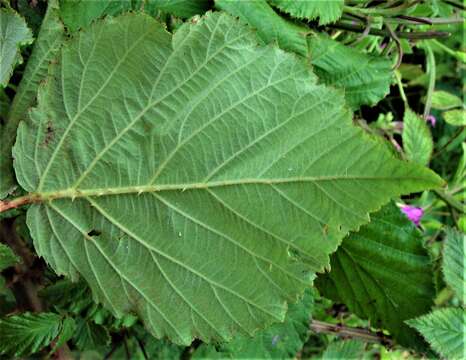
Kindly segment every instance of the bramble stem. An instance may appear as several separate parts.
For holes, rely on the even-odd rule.
[[[34,196],[30,195],[27,195],[11,200],[6,200],[0,201],[0,213],[5,211],[23,206],[34,202],[38,200]]]
[[[334,335],[359,339],[366,342],[380,343],[384,345],[392,345],[393,343],[391,339],[387,336],[382,333],[375,333],[369,330],[360,328],[354,328],[342,325],[336,324],[332,324],[316,320],[311,320],[310,325],[311,330],[317,333],[330,333]]]

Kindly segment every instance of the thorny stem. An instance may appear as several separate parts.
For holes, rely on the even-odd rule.
[[[382,333],[375,333],[369,330],[360,328],[354,328],[342,325],[336,324],[332,324],[316,320],[310,320],[310,329],[317,333],[328,333],[339,336],[343,337],[356,338],[362,340],[366,342],[379,343],[390,346],[393,345],[392,340],[387,336]]]

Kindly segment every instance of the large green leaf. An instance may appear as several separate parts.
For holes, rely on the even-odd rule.
[[[346,304],[351,311],[364,318],[370,318],[372,326],[387,328],[402,344],[411,345],[416,341],[413,333],[403,321],[427,312],[432,304],[435,293],[433,283],[433,273],[429,257],[423,246],[421,234],[399,210],[395,205],[391,204],[372,216],[371,223],[345,238],[341,246],[331,259],[331,270],[329,274],[317,277],[317,285],[324,295]]]
[[[464,359],[466,356],[465,350],[466,346],[465,336],[466,332],[466,311],[461,308],[445,308],[435,310],[429,314],[411,320],[405,321],[411,326],[419,331],[430,344],[434,350],[443,356],[449,359]]]
[[[342,14],[344,5],[344,0],[297,0],[299,1],[291,0],[268,0],[283,11],[288,13],[297,18],[304,18],[311,20],[319,18],[319,24],[322,25],[334,22],[340,18]]]
[[[335,86],[344,89],[347,101],[351,108],[356,109],[362,105],[374,105],[388,94],[393,75],[390,61],[382,57],[366,54],[356,49],[344,45],[339,42],[324,35],[313,34],[308,37],[309,49],[309,58],[318,77],[327,84]]]
[[[213,13],[182,26],[173,37],[157,22],[145,14],[129,14],[98,22],[69,41],[50,70],[50,77],[39,93],[39,106],[32,112],[31,121],[20,125],[14,152],[17,178],[36,203],[28,209],[28,223],[36,249],[58,273],[77,279],[80,273],[89,283],[96,297],[117,315],[136,311],[153,334],[187,345],[195,336],[205,340],[230,338],[236,331],[247,335],[269,323],[284,320],[288,301],[296,301],[310,283],[314,273],[328,264],[328,254],[334,251],[345,234],[369,221],[369,214],[394,196],[439,185],[443,182],[430,170],[394,159],[383,146],[354,126],[338,92],[316,83],[316,78],[302,61],[274,47],[258,47],[254,33],[226,13]]]
[[[236,338],[229,343],[218,346],[209,345],[205,344],[196,350],[192,358],[195,359],[223,359],[227,358],[236,359],[293,359],[302,348],[309,335],[309,325],[313,304],[313,298],[310,291],[306,291],[302,301],[291,305],[283,323],[274,324],[269,328],[263,331],[256,333],[254,337],[242,336]]]
[[[402,132],[403,147],[407,158],[422,165],[428,165],[433,149],[433,141],[431,133],[425,121],[410,109],[406,108],[403,120],[403,134]]]
[[[299,25],[287,20],[275,12],[267,2],[266,0],[248,1],[224,0],[215,0],[216,7],[240,18],[246,22],[252,27],[256,29],[259,37],[265,44],[276,42],[280,48],[297,53],[303,56],[307,56],[308,48],[306,38],[306,34],[309,30],[305,27]]]
[[[24,19],[13,10],[2,8],[0,10],[0,87],[5,87],[8,83],[14,68],[17,64],[22,62],[20,47],[29,44],[33,43],[33,36]]]
[[[39,85],[47,75],[47,70],[50,62],[55,57],[64,37],[63,26],[58,19],[57,8],[57,2],[52,0],[48,2],[48,9],[43,21],[40,32],[36,41],[31,55],[28,60],[23,76],[12,104],[9,110],[6,123],[0,136],[0,199],[6,196],[14,187],[16,183],[13,174],[13,169],[11,153],[11,149],[15,141],[17,128],[19,121],[27,118],[29,109],[35,104],[37,92]]]
[[[0,320],[0,354],[4,354],[12,356],[23,356],[32,354],[40,350],[49,345],[52,341],[61,337],[63,332],[67,331],[68,325],[72,320],[65,318],[53,313],[41,313],[37,314],[26,313],[9,317]]]
[[[461,301],[466,302],[465,296],[466,292],[466,273],[465,266],[466,262],[465,247],[465,234],[462,233],[454,229],[447,229],[443,257],[443,272],[446,282],[455,292],[457,296]]]

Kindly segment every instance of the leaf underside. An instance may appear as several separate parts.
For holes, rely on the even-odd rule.
[[[317,271],[328,265],[328,254],[334,251],[345,234],[370,220],[368,214],[396,195],[439,185],[442,181],[429,170],[393,159],[384,147],[351,125],[350,113],[343,108],[344,99],[338,92],[316,84],[316,78],[300,60],[274,47],[259,47],[252,32],[227,14],[211,13],[194,23],[184,24],[172,37],[154,19],[142,14],[128,14],[98,22],[68,41],[39,94],[38,107],[32,111],[30,122],[20,124],[14,152],[16,174],[21,185],[43,200],[28,209],[28,222],[37,252],[59,273],[87,279],[96,297],[117,315],[135,311],[154,335],[187,345],[195,336],[205,341],[230,339],[235,333],[250,334],[272,322],[284,320],[288,302],[299,298]]]
[[[435,292],[433,282],[433,272],[431,262],[427,252],[423,245],[421,234],[400,211],[395,204],[390,204],[371,216],[371,222],[363,227],[357,232],[346,237],[337,251],[331,258],[331,270],[329,274],[319,276],[315,282],[324,295],[334,300],[344,302],[351,311],[361,317],[370,319],[373,326],[388,329],[400,343],[410,346],[416,346],[416,335],[403,321],[427,312],[431,308]]]

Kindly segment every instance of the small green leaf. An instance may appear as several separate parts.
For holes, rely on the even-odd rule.
[[[1,243],[0,244],[0,271],[2,271],[7,268],[14,265],[19,262],[19,258],[15,255],[11,248]]]
[[[466,110],[462,109],[455,109],[442,113],[443,117],[448,124],[455,126],[466,126]]]
[[[358,359],[362,359],[365,347],[365,343],[355,340],[335,340],[330,344],[322,355],[322,360],[343,360]]]
[[[276,13],[265,0],[248,1],[226,0],[215,0],[216,7],[233,15],[238,17],[257,30],[258,37],[266,44],[276,42],[281,49],[291,51],[303,56],[307,55],[308,49],[306,39],[306,34],[308,31],[305,26],[301,26],[285,19]]]
[[[7,121],[2,130],[0,137],[0,199],[2,199],[16,187],[16,181],[13,172],[11,149],[15,141],[17,128],[19,121],[27,119],[29,110],[36,102],[37,91],[40,83],[44,80],[50,63],[56,55],[61,44],[64,38],[64,31],[63,26],[58,18],[58,6],[56,0],[49,0],[47,12],[42,22],[41,28],[33,49],[32,53],[28,60],[23,76],[23,80],[19,84],[17,91],[7,115]]]
[[[417,318],[405,321],[407,324],[419,331],[437,353],[449,359],[465,359],[465,355],[466,312],[463,308],[443,308],[435,310],[428,314]]]
[[[59,336],[63,325],[63,319],[59,315],[52,313],[40,313],[36,314],[28,313],[7,317],[0,320],[0,354],[5,354],[11,356],[28,356],[41,350],[48,345]]]
[[[465,235],[457,230],[451,228],[447,228],[443,256],[443,272],[446,282],[455,292],[460,301],[465,301],[466,287],[466,273],[465,266],[466,262],[465,247]]]
[[[79,350],[83,351],[86,350],[94,350],[98,348],[107,346],[110,344],[111,340],[108,330],[103,326],[93,323],[95,322],[89,321],[78,317],[77,321],[77,328],[73,340]]]
[[[22,62],[22,59],[20,51],[21,46],[27,45],[33,43],[33,36],[24,19],[12,9],[1,8],[0,11],[0,87],[6,87],[16,65]]]
[[[432,108],[440,110],[448,110],[457,107],[461,107],[463,104],[462,100],[457,96],[453,94],[446,92],[447,91],[437,90],[439,91],[434,91],[432,95]]]
[[[433,149],[433,142],[430,130],[426,122],[421,117],[414,113],[411,109],[407,108],[404,115],[403,122],[403,127],[402,138],[404,151],[408,160],[424,165],[428,165]]]
[[[313,34],[308,37],[309,49],[309,58],[318,77],[325,83],[340,88],[344,89],[345,95],[347,102],[351,108],[356,109],[363,105],[374,105],[385,96],[388,94],[393,75],[390,62],[388,59],[363,53],[359,50],[344,45],[324,35],[319,35]]]
[[[66,43],[57,61],[50,68],[50,77],[39,93],[39,105],[31,113],[30,121],[21,123],[14,149],[16,176],[25,190],[34,194],[36,202],[28,208],[27,219],[38,255],[44,256],[55,271],[75,279],[81,276],[89,283],[95,298],[104,303],[118,318],[129,312],[138,314],[155,337],[167,337],[178,344],[190,344],[194,337],[205,341],[228,340],[239,334],[246,335],[284,319],[288,302],[295,302],[309,285],[316,271],[323,270],[344,235],[369,221],[369,214],[398,195],[442,185],[442,179],[426,168],[393,158],[385,147],[354,126],[341,94],[319,83],[302,60],[275,47],[257,47],[257,38],[249,28],[221,11],[184,24],[173,36],[148,15],[130,13],[96,22]],[[115,39],[126,39],[115,47]]]
[[[410,346],[415,345],[416,340],[413,331],[404,324],[405,320],[427,312],[431,307],[435,293],[433,281],[433,271],[430,259],[423,243],[422,235],[393,203],[372,215],[372,221],[344,239],[342,245],[331,258],[331,273],[317,277],[316,284],[323,295],[347,305],[351,311],[361,317],[370,319],[372,326],[388,329],[400,343]]]
[[[319,18],[319,24],[323,25],[334,22],[340,18],[343,12],[344,0],[309,0],[305,1],[285,0],[269,0],[272,4],[276,6],[281,10],[297,18],[304,18],[308,20],[313,20]]]

